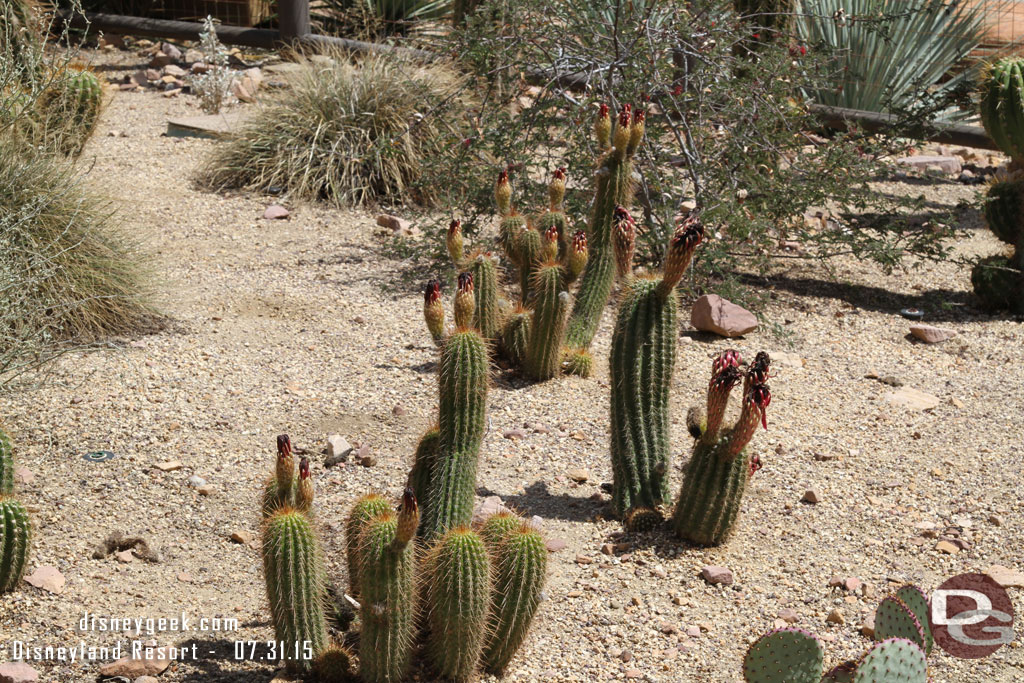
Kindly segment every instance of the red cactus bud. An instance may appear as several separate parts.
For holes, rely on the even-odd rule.
[[[762,351],[757,353],[754,360],[750,365],[747,371],[747,378],[751,384],[763,384],[770,376],[770,357],[766,352]]]
[[[599,108],[598,118],[605,119],[609,118],[609,107],[606,103],[602,103]]]
[[[698,211],[694,210],[689,213],[677,227],[674,235],[673,240],[677,242],[681,241],[688,250],[694,248],[703,241],[705,233]]]
[[[306,479],[311,476],[310,471],[309,465],[309,461],[307,457],[303,456],[300,461],[299,466],[299,473],[300,479]]]
[[[397,509],[399,513],[405,512],[406,514],[410,514],[418,510],[418,505],[414,491],[411,487],[406,487],[403,493],[402,500]]]
[[[645,123],[646,111],[638,109],[633,115],[633,123],[636,124],[640,123],[641,124]]]
[[[508,184],[508,170],[501,170],[498,176],[497,185]]]
[[[436,279],[428,282],[425,288],[424,294],[425,304],[430,305],[439,301],[441,294],[441,282]]]
[[[799,50],[800,50],[800,54],[801,56],[805,56],[807,52],[807,50],[806,46],[802,45],[800,45]]]
[[[746,400],[760,413],[763,428],[767,430],[767,415],[766,410],[771,400],[771,394],[768,385],[763,383],[754,385],[751,389]]]
[[[468,272],[459,273],[457,287],[459,293],[473,293],[473,278],[472,273]]]
[[[286,434],[277,435],[277,443],[278,457],[283,459],[291,456],[292,449],[289,436]]]
[[[587,236],[585,230],[578,230],[573,237],[573,249],[575,253],[582,253],[586,251],[588,246]]]
[[[619,114],[618,122],[621,127],[628,128],[631,124],[632,116],[631,112],[632,108],[630,104],[624,104]]]
[[[559,234],[557,226],[552,225],[545,231],[544,236],[545,240],[549,242],[553,242],[557,243],[559,238]]]
[[[566,167],[558,167],[553,173],[554,178],[561,180],[565,180],[566,176]]]
[[[620,206],[616,206],[614,213],[613,242],[618,277],[625,277],[632,273],[632,265],[635,249],[635,221],[626,209]]]
[[[729,349],[721,353],[713,362],[712,373],[717,374],[727,367],[738,368],[742,363],[742,358],[739,352],[733,349]]]
[[[741,379],[741,374],[737,367],[733,366],[724,366],[712,376],[709,385],[709,390],[729,392]]]
[[[753,476],[755,472],[761,469],[763,465],[758,455],[755,455],[751,457],[748,465],[749,469],[748,474],[748,478]]]
[[[453,219],[450,223],[448,229],[448,233],[451,234],[458,232],[461,228],[461,221],[458,219]]]

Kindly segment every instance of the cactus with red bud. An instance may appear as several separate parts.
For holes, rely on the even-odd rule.
[[[634,220],[627,210],[620,206],[616,206],[614,214],[613,239],[617,276],[622,279],[631,275],[635,248],[636,228]]]
[[[540,381],[549,379],[558,374],[561,361],[564,332],[571,304],[569,292],[563,288],[564,272],[562,267],[554,263],[549,263],[538,267],[534,274],[532,288],[535,294],[533,314],[526,360],[526,372],[534,379]]]
[[[500,216],[504,217],[511,214],[511,187],[507,170],[502,170],[499,173],[495,186],[495,199]]]
[[[613,333],[610,360],[611,384],[611,456],[613,468],[613,508],[634,529],[633,520],[644,520],[644,525],[651,525],[651,515],[661,516],[657,508],[669,498],[668,484],[670,445],[669,391],[675,363],[678,316],[678,302],[674,289],[700,240],[677,239],[678,235],[670,243],[665,275],[660,279],[632,278],[629,263],[632,258],[630,239],[624,236],[616,239],[616,253],[621,277],[630,277],[619,311]],[[616,232],[625,235],[631,222],[626,211],[619,209]],[[635,508],[649,510],[652,514],[630,515]],[[678,252],[689,252],[685,257]]]
[[[680,282],[691,262],[696,249],[704,239],[704,229],[698,214],[691,212],[677,228],[670,241],[665,262],[663,279],[658,288],[666,294]]]
[[[472,273],[467,271],[459,274],[457,282],[457,290],[454,305],[454,320],[456,329],[461,331],[472,328],[475,308],[474,286]]]
[[[441,282],[435,279],[427,283],[424,292],[424,318],[430,333],[435,343],[439,345],[443,342],[445,337],[444,312],[443,305],[441,301]]]
[[[612,144],[615,154],[620,160],[624,159],[629,151],[630,144],[632,139],[632,108],[630,104],[624,104],[619,113],[617,124],[613,133],[613,140]]]
[[[549,226],[543,233],[539,260],[542,264],[550,262],[556,262],[558,257],[560,238],[559,229],[555,226]]]
[[[596,140],[601,151],[606,151],[611,145],[611,136],[612,124],[609,112],[609,105],[602,103],[599,108],[599,111],[594,123],[594,131]]]
[[[567,285],[575,281],[583,271],[586,265],[588,258],[588,248],[587,239],[585,231],[580,230],[574,234],[571,246],[566,261],[566,281]]]
[[[311,510],[315,492],[310,470],[309,461],[307,457],[302,457],[299,466],[299,475],[298,484],[295,496],[295,506],[298,510],[309,513]]]
[[[457,219],[453,219],[450,223],[446,235],[446,247],[449,255],[453,262],[457,265],[461,262],[464,257],[464,241],[461,226],[461,221]]]
[[[768,378],[770,359],[767,354],[758,354],[745,372],[741,414],[732,428],[721,428],[730,391],[740,380],[740,356],[734,351],[726,351],[714,361],[707,397],[707,421],[696,444],[686,472],[673,519],[673,527],[678,536],[700,545],[717,545],[726,541],[735,528],[747,482],[762,465],[760,458],[747,456],[745,449],[758,427],[767,428],[767,409],[771,399],[771,392],[764,380]]]
[[[537,219],[536,229],[546,236],[550,229],[555,228],[557,237],[557,253],[553,256],[546,256],[543,260],[556,258],[560,259],[564,258],[567,247],[567,239],[569,228],[568,219],[564,211],[563,205],[566,183],[566,169],[558,168],[553,172],[553,177],[548,189],[549,201],[549,209]]]
[[[627,154],[635,154],[644,137],[645,129],[646,112],[642,110],[637,110],[633,115],[632,123],[629,130],[630,136],[627,148]]]
[[[494,257],[488,253],[478,253],[473,259],[469,269],[473,277],[474,295],[474,325],[483,337],[490,342],[496,341],[500,335],[501,321],[501,312],[499,306],[498,268]]]
[[[287,434],[282,434],[277,437],[277,456],[274,473],[267,481],[264,487],[263,498],[261,508],[263,518],[267,517],[277,509],[283,506],[294,506],[298,482],[296,474],[295,461],[292,451],[290,439]]]

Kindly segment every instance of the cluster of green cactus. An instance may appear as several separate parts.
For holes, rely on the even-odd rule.
[[[42,94],[37,104],[38,120],[34,125],[41,137],[40,142],[61,154],[72,156],[79,155],[96,126],[103,103],[103,90],[99,78],[92,72],[85,70],[70,70],[65,74],[59,74],[54,77],[54,81]]]
[[[31,539],[31,523],[26,509],[14,496],[14,471],[13,450],[8,436],[0,429],[0,593],[12,591],[17,587],[25,571]]]
[[[495,188],[495,198],[500,219],[498,240],[505,258],[516,270],[519,292],[512,300],[502,296],[499,286],[500,275],[495,254],[479,249],[467,254],[459,220],[451,222],[446,238],[447,251],[457,267],[472,274],[476,286],[473,325],[511,363],[536,380],[548,380],[560,372],[589,376],[593,364],[587,351],[611,291],[615,275],[612,235],[616,207],[628,207],[633,195],[633,156],[643,138],[646,115],[625,105],[613,130],[607,105],[602,105],[594,128],[602,155],[598,163],[594,208],[588,230],[571,234],[570,222],[563,207],[566,188],[566,170],[556,168],[548,189],[548,209],[532,220],[515,210],[507,170],[500,173]],[[445,339],[444,318],[439,306],[439,282],[430,282],[425,293],[425,317],[432,336],[439,345]],[[570,289],[579,278],[579,290],[575,301]]]
[[[316,665],[325,680],[329,680],[328,671],[336,671],[336,665],[328,663],[342,661],[336,646],[330,646],[325,616],[327,578],[322,547],[312,516],[314,492],[308,459],[303,457],[299,463],[297,475],[288,435],[282,435],[277,438],[278,455],[272,479],[265,486],[261,506],[262,517],[261,548],[266,589],[276,641],[288,672],[305,673]],[[321,657],[327,652],[331,652],[328,660]]]
[[[917,586],[907,585],[882,602],[876,612],[874,643],[858,661],[844,662],[824,672],[824,647],[813,634],[798,628],[777,629],[761,637],[748,649],[743,663],[744,679],[749,683],[922,683],[928,682],[927,657],[932,647],[929,599]]]
[[[999,171],[988,186],[983,211],[987,224],[997,238],[1008,245],[1010,253],[991,256],[976,264],[972,272],[972,286],[986,308],[1024,313],[1024,205],[1024,58],[1008,57],[994,63],[986,70],[982,83],[981,116],[985,129],[998,147],[1012,158],[1008,167]]]

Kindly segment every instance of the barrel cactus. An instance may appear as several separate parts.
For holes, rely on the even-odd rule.
[[[88,70],[72,71],[66,73],[54,74],[51,85],[44,91],[37,104],[40,119],[38,127],[43,136],[42,143],[65,155],[78,156],[89,138],[95,130],[103,103],[103,90],[99,78]]]
[[[26,508],[13,496],[6,494],[0,494],[0,593],[12,591],[17,587],[25,571],[31,539],[31,523]]]
[[[991,64],[984,72],[981,84],[981,120],[986,131],[999,148],[1019,164],[1024,162],[1024,57],[1006,57]]]
[[[11,494],[14,490],[14,471],[13,448],[10,440],[7,434],[0,428],[0,495]]]

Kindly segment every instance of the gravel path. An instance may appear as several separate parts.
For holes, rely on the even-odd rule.
[[[683,425],[687,407],[701,400],[713,355],[732,346],[749,356],[764,348],[777,356],[768,428],[752,442],[766,466],[752,479],[738,532],[725,547],[697,550],[662,534],[624,535],[607,514],[601,483],[611,481],[607,431],[609,312],[596,341],[596,378],[562,378],[538,386],[497,375],[492,391],[479,483],[482,495],[497,495],[526,514],[542,516],[546,535],[567,545],[552,554],[547,597],[531,637],[509,671],[508,681],[738,681],[745,645],[785,616],[827,639],[829,662],[851,658],[868,646],[860,625],[891,588],[910,580],[932,590],[949,576],[999,565],[1024,570],[1021,475],[1024,440],[1024,331],[1020,322],[984,316],[973,307],[968,271],[937,264],[887,278],[869,263],[841,263],[838,283],[820,279],[820,270],[781,263],[766,316],[786,330],[783,338],[760,334],[730,342],[684,330],[673,388],[674,489],[690,444]],[[84,612],[139,617],[222,617],[240,620],[238,631],[156,635],[159,643],[198,644],[199,660],[175,662],[160,681],[259,681],[273,678],[272,662],[235,661],[233,641],[272,639],[256,549],[230,540],[233,533],[257,535],[257,491],[273,460],[274,435],[285,431],[312,456],[331,575],[341,586],[345,578],[341,521],[351,500],[370,489],[399,493],[419,433],[429,424],[435,404],[434,348],[422,323],[420,293],[398,285],[406,264],[381,257],[383,240],[370,214],[293,205],[289,221],[263,221],[267,196],[224,197],[197,191],[187,180],[212,141],[163,137],[166,117],[198,114],[189,98],[118,92],[80,163],[98,186],[123,205],[124,225],[149,236],[166,293],[162,306],[175,323],[167,332],[121,342],[102,352],[66,357],[55,367],[51,383],[10,396],[0,414],[35,482],[20,487],[38,528],[29,567],[53,564],[68,579],[61,594],[28,587],[0,597],[0,642],[25,641],[34,646],[114,643],[115,634],[77,631]],[[1024,661],[1018,641],[979,662],[932,655],[932,679],[942,683],[1024,681]],[[95,545],[114,530],[141,536],[162,554],[159,563],[92,558]],[[323,468],[321,450],[332,432],[369,446],[376,465]],[[899,308],[925,308],[929,322],[957,329],[956,338],[934,346],[911,341]],[[34,662],[46,681],[93,681],[95,663]],[[870,374],[934,395],[939,404],[927,411],[895,405],[884,397],[897,389]],[[945,204],[973,196],[975,189],[951,182],[912,187]],[[725,566],[736,576],[733,586],[708,586],[699,575],[704,565]],[[970,253],[995,251],[996,239],[980,228],[962,248]],[[948,555],[935,547],[951,526],[967,548]],[[861,579],[867,587],[851,593],[828,586],[832,577]],[[102,448],[118,454],[107,462],[85,462],[80,455]],[[212,492],[202,496],[187,480],[204,478]],[[164,473],[154,464],[179,460],[183,467]],[[1010,589],[1018,615],[1024,612],[1020,589]],[[821,497],[815,505],[800,502],[807,488]],[[567,476],[574,469],[589,470],[583,484]],[[504,438],[512,429],[523,429],[524,439]],[[844,623],[825,623],[835,609]]]

